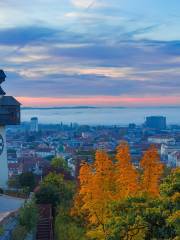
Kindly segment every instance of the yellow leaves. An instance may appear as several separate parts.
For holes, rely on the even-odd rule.
[[[141,186],[142,192],[144,192],[148,194],[153,197],[158,196],[159,196],[159,181],[161,176],[163,172],[163,165],[160,161],[160,157],[158,153],[158,150],[152,145],[144,154],[144,155],[140,163],[140,165],[143,170],[143,174],[141,180]]]
[[[180,202],[180,192],[176,192],[171,198],[173,202]]]
[[[117,159],[116,166],[116,176],[117,194],[117,198],[120,199],[128,197],[128,196],[132,196],[136,194],[138,190],[138,174],[136,170],[132,164],[131,161],[130,153],[128,145],[126,142],[122,142],[117,148],[116,161]]]
[[[173,223],[177,221],[180,221],[180,210],[178,210],[172,214],[169,218],[168,221],[169,223]]]
[[[92,239],[105,240],[106,239],[104,235],[103,228],[101,225],[96,228],[93,228],[87,231],[87,234],[86,234],[88,238]]]
[[[145,153],[141,161],[141,167],[143,171],[142,177],[131,163],[131,157],[129,147],[126,142],[122,142],[117,148],[116,159],[112,161],[106,152],[98,150],[96,153],[94,163],[90,164],[83,162],[80,169],[79,178],[79,188],[74,202],[75,208],[77,213],[84,213],[85,219],[89,224],[90,228],[88,231],[87,236],[92,239],[96,239],[103,240],[107,239],[108,234],[105,226],[110,216],[108,205],[114,200],[123,200],[129,197],[133,197],[139,194],[140,191],[145,192],[151,196],[154,197],[158,196],[159,192],[159,182],[163,169],[157,149],[152,146]],[[138,230],[136,237],[130,239],[144,239],[145,229],[142,228]],[[137,231],[136,226],[133,226],[135,230],[133,231]],[[133,232],[132,228],[130,232]]]

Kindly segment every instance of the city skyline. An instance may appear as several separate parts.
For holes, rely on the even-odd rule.
[[[7,74],[8,79],[2,86],[9,95],[14,95],[25,106],[72,106],[76,105],[109,106],[137,106],[180,105],[180,33],[179,29],[180,17],[179,13],[180,4],[178,0],[170,1],[164,0],[154,1],[136,0],[136,4],[131,0],[114,0],[110,2],[106,0],[93,1],[87,0],[43,0],[33,0],[29,3],[15,0],[0,1],[0,47],[1,67]]]

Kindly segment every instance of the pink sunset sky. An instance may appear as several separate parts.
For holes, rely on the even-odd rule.
[[[44,97],[40,98],[34,97],[35,98],[27,97],[17,97],[17,99],[23,104],[21,105],[32,107],[32,106],[45,107],[50,107],[55,106],[53,107],[64,106],[83,106],[81,105],[88,106],[175,106],[179,104],[180,106],[180,97],[145,97],[141,98],[137,97],[119,97],[101,96],[98,96],[94,97],[79,97],[73,98],[75,97],[63,98],[48,98]]]

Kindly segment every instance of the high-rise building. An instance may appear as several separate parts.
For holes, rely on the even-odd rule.
[[[20,104],[16,99],[11,96],[5,96],[6,94],[1,87],[1,85],[5,80],[6,76],[3,70],[0,70],[0,187],[5,188],[6,188],[7,184],[8,176],[8,169],[7,156],[6,137],[6,133],[5,129],[6,125],[15,125],[20,123]]]
[[[38,128],[38,118],[37,117],[33,117],[32,119],[31,117],[30,127],[30,131],[33,132],[38,132],[39,128],[38,130],[39,126]]]
[[[155,129],[163,130],[166,129],[166,117],[162,116],[148,116],[150,117],[146,117],[146,121],[145,123],[146,127],[150,128]]]

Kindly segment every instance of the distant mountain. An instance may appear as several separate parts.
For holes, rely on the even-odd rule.
[[[23,107],[21,108],[26,110],[30,109],[28,110],[37,109],[41,110],[56,109],[86,109],[90,108],[95,109],[93,108],[97,108],[99,107],[89,106],[72,106],[68,107]]]

